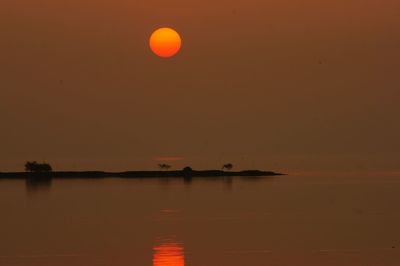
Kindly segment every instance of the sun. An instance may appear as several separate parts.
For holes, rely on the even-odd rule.
[[[160,28],[156,30],[152,33],[150,38],[149,43],[151,49],[156,55],[164,58],[168,58],[173,56],[178,53],[182,45],[182,41],[180,36],[177,31],[171,28],[163,27],[165,28]]]

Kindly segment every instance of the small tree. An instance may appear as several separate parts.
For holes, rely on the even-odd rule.
[[[32,161],[32,162],[27,161],[25,164],[25,171],[32,172],[34,172],[37,166],[37,162],[36,161]]]
[[[226,169],[227,170],[229,171],[230,170],[234,167],[233,166],[231,163],[227,163],[229,164],[225,164],[222,166],[222,170]]]
[[[185,172],[192,172],[193,170],[191,167],[187,166],[183,168],[182,171]]]
[[[165,164],[158,164],[158,167],[162,170],[169,170],[171,167],[171,165]]]
[[[25,171],[34,172],[51,172],[52,170],[52,166],[51,168],[50,164],[43,162],[45,163],[38,163],[35,161],[29,162],[29,161],[25,163]]]
[[[184,167],[182,170],[182,174],[185,179],[185,182],[190,181],[194,174],[194,172],[192,168],[188,166]]]

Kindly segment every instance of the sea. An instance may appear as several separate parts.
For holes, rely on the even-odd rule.
[[[127,179],[117,178],[95,179],[56,179],[37,182],[7,179],[0,180],[0,266],[7,266],[168,266],[357,266],[400,266],[400,173],[313,173],[309,172],[270,177],[198,178],[189,179],[173,178]]]

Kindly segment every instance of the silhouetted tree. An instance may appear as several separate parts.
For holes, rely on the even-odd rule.
[[[191,167],[187,166],[188,167],[185,167],[181,170],[184,172],[192,172],[193,171]]]
[[[231,163],[227,163],[229,164],[225,164],[222,166],[222,170],[226,169],[227,170],[229,171],[230,170],[234,167],[233,166]]]
[[[158,167],[162,170],[167,170],[171,168],[171,165],[165,164],[158,164]]]
[[[52,167],[47,163],[38,163],[35,161],[29,162],[28,160],[25,165],[25,171],[34,172],[50,172],[52,171]]]
[[[35,170],[37,167],[38,163],[36,161],[30,162],[29,161],[25,163],[25,171],[34,172],[35,172]]]
[[[194,172],[191,167],[187,166],[182,169],[182,174],[184,178],[189,179],[193,176]]]

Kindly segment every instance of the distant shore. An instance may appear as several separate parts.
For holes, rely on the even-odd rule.
[[[41,172],[0,172],[0,179],[17,179],[40,178],[165,178],[169,177],[174,178],[208,177],[233,177],[237,176],[242,177],[255,177],[272,176],[283,175],[283,174],[270,171],[253,170],[235,171],[209,170],[177,170],[173,171],[136,171],[114,172],[92,171],[63,171]]]

